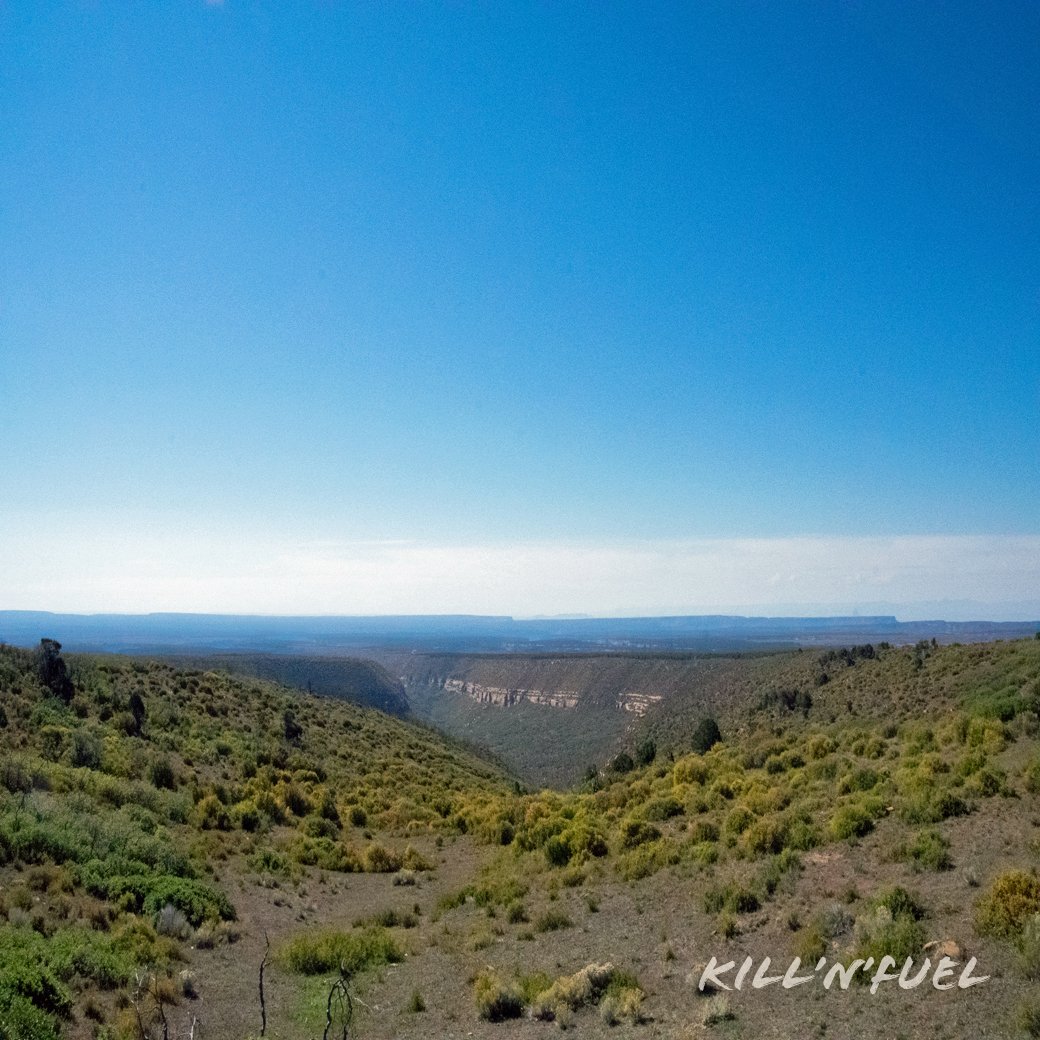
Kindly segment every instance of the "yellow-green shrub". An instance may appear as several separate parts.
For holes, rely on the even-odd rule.
[[[558,1017],[562,1009],[575,1011],[582,1007],[598,1003],[617,973],[611,963],[599,964],[591,963],[572,975],[560,977],[546,990],[538,995],[531,1006],[534,1018],[551,1019]]]
[[[488,1021],[496,1022],[519,1017],[523,1011],[523,1001],[516,985],[505,983],[494,969],[489,967],[479,973],[474,982],[474,996],[479,1017]]]
[[[995,879],[987,893],[980,898],[976,904],[975,922],[977,931],[982,934],[1006,937],[1013,937],[1019,934],[1027,920],[1040,911],[1040,880],[1034,875],[1018,869],[1004,872]]]
[[[857,803],[850,803],[840,807],[833,815],[829,825],[832,835],[839,840],[865,836],[873,829],[874,825],[872,815],[861,805]]]
[[[345,932],[328,930],[301,934],[290,940],[283,949],[282,957],[287,967],[296,972],[309,975],[342,972],[351,976],[367,968],[389,963],[397,963],[403,959],[403,952],[393,936],[382,927],[370,927],[359,931]]]
[[[710,775],[707,764],[702,756],[698,754],[689,754],[675,761],[672,774],[674,784],[694,784],[703,785]]]

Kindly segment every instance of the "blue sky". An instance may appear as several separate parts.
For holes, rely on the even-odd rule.
[[[0,7],[0,585],[3,608],[324,611],[475,609],[549,613],[885,604],[950,604],[949,612],[1040,613],[1040,422],[1040,11],[1035,4],[771,3],[638,4],[132,3],[6,3]],[[860,576],[849,584],[805,583],[806,561],[825,548],[834,571]],[[749,543],[772,546],[754,573],[742,569]],[[938,538],[945,547],[926,568],[916,552]],[[261,595],[259,572],[279,591]]]

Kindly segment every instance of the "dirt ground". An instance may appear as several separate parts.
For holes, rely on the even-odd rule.
[[[233,1040],[259,1034],[258,971],[268,933],[273,946],[266,973],[268,1036],[275,1040],[308,1040],[322,1035],[328,979],[303,979],[284,970],[276,952],[287,936],[303,928],[342,927],[386,909],[419,910],[419,927],[393,930],[409,953],[404,962],[367,973],[357,980],[354,1034],[362,1039],[550,1037],[560,1031],[560,1025],[525,1018],[493,1024],[478,1018],[471,981],[488,964],[506,975],[544,971],[553,977],[573,973],[588,963],[608,961],[637,976],[646,994],[644,1023],[608,1026],[594,1008],[578,1012],[568,1032],[588,1038],[743,1038],[761,1040],[819,1037],[831,1040],[964,1040],[1017,1037],[1011,1013],[1025,994],[1022,982],[1010,976],[1012,952],[1001,944],[975,941],[971,921],[978,882],[1009,866],[1034,866],[1037,825],[1014,800],[988,800],[970,820],[949,820],[944,829],[952,843],[954,870],[920,875],[886,858],[886,825],[859,844],[834,846],[804,855],[804,868],[790,887],[758,911],[741,917],[739,934],[728,940],[716,933],[716,919],[702,910],[705,875],[672,867],[639,882],[622,882],[605,866],[578,888],[561,888],[551,905],[569,915],[574,927],[536,935],[529,924],[509,924],[500,910],[494,918],[472,903],[437,914],[437,900],[470,882],[494,853],[462,837],[440,848],[419,846],[436,866],[411,886],[394,885],[392,875],[309,875],[301,884],[269,888],[248,880],[228,886],[240,912],[238,942],[192,953],[189,967],[199,977],[199,998],[174,1009],[184,1029],[194,1015],[200,1023],[195,1036]],[[870,897],[879,888],[899,883],[918,893],[930,911],[925,923],[931,940],[956,942],[963,962],[976,955],[976,975],[991,975],[988,982],[967,990],[937,991],[928,983],[906,993],[890,982],[871,995],[867,986],[825,990],[819,980],[787,991],[777,986],[728,993],[728,1016],[704,1025],[707,1010],[720,1005],[696,989],[702,967],[714,955],[721,961],[770,958],[781,974],[794,957],[793,917],[805,921],[827,904]],[[526,901],[531,919],[551,904],[548,895],[537,885]],[[420,994],[426,1010],[409,1010],[414,993]]]

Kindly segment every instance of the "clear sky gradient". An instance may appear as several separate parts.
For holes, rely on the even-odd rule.
[[[165,3],[4,1],[0,27],[0,608],[318,612],[481,610],[510,613],[829,609],[890,605],[903,614],[1040,616],[1040,14],[1036,3],[438,4],[171,0]]]

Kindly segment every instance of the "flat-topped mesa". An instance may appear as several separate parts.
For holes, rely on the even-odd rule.
[[[510,688],[488,685],[457,678],[446,678],[443,683],[443,689],[447,692],[464,695],[480,703],[504,707],[508,707],[524,702],[556,708],[572,709],[578,706],[582,696],[576,690],[547,690],[523,688]],[[615,696],[615,708],[641,716],[655,703],[661,700],[661,696],[656,694],[632,693],[622,692]]]

